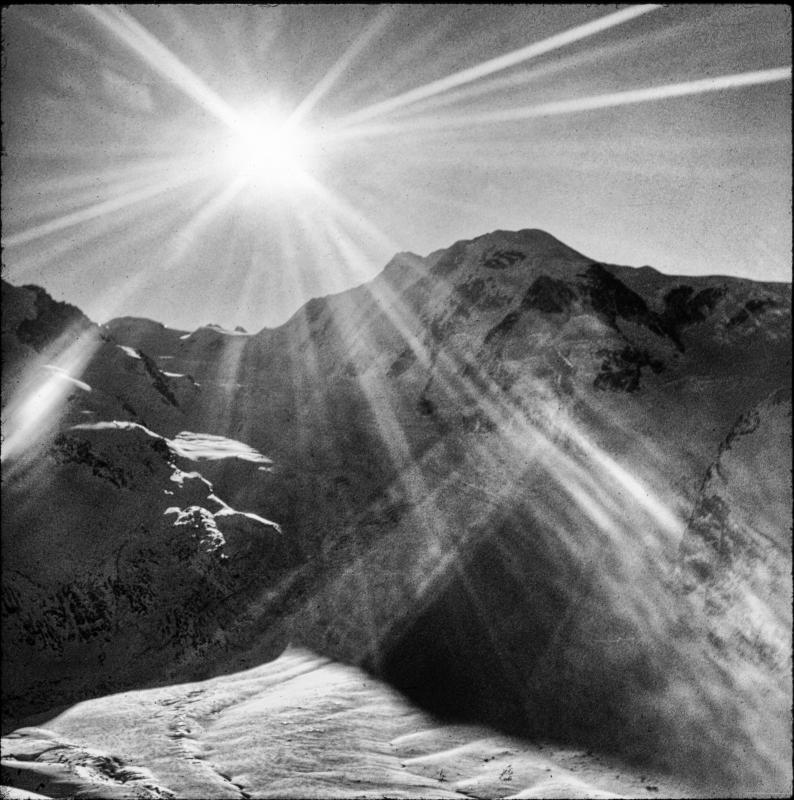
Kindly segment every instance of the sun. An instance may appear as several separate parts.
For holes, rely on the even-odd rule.
[[[289,121],[268,116],[259,116],[243,120],[229,134],[224,144],[220,167],[234,181],[239,182],[248,188],[260,190],[267,194],[297,189],[303,182],[310,168],[314,152],[311,136],[303,129]]]

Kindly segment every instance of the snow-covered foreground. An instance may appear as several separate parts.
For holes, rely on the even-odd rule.
[[[362,671],[321,658],[308,651],[290,648],[277,660],[253,669],[201,682],[124,693],[83,702],[54,717],[37,720],[40,727],[21,729],[3,739],[3,781],[45,797],[307,798],[312,797],[426,798],[589,797],[685,797],[697,794],[679,782],[626,767],[596,754],[513,739],[479,726],[445,724],[408,704],[400,695]]]

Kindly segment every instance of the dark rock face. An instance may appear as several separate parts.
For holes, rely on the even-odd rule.
[[[167,383],[164,376],[153,360],[140,350],[138,354],[146,371],[150,377],[154,388],[163,398],[167,402],[172,405],[178,407],[178,402],[173,392]]]
[[[525,294],[521,304],[523,309],[532,309],[547,313],[564,313],[570,309],[571,303],[576,296],[576,292],[565,282],[542,275],[534,281]]]
[[[631,392],[638,391],[643,368],[648,367],[657,374],[665,368],[662,361],[653,357],[646,351],[640,351],[629,346],[619,351],[600,351],[604,358],[599,372],[594,381],[594,388]]]
[[[127,475],[122,468],[111,463],[93,451],[89,442],[66,434],[58,434],[53,442],[52,455],[56,463],[61,464],[75,463],[87,466],[95,477],[108,481],[118,488],[128,485]]]
[[[716,305],[726,292],[726,288],[719,286],[714,286],[695,292],[694,286],[682,285],[671,289],[664,297],[665,308],[661,316],[661,323],[664,329],[676,344],[679,350],[683,350],[684,346],[681,340],[681,333],[688,325],[705,321]]]
[[[458,307],[458,313],[466,315],[471,307],[486,309],[505,307],[513,298],[501,288],[498,280],[491,276],[475,276],[455,286],[455,294],[461,301]]]
[[[597,264],[538,230],[481,236],[424,259],[403,253],[371,284],[309,303],[281,328],[246,336],[206,327],[187,335],[131,319],[110,323],[80,378],[93,388],[69,401],[39,460],[4,485],[10,573],[8,642],[48,641],[66,631],[62,655],[27,642],[8,671],[7,696],[43,707],[48,696],[85,697],[88,681],[62,677],[85,655],[110,691],[137,680],[125,666],[132,652],[145,663],[146,681],[234,668],[290,639],[332,657],[367,665],[437,713],[467,715],[508,729],[616,750],[649,763],[719,775],[729,789],[784,768],[752,742],[758,721],[781,717],[735,678],[739,656],[714,643],[734,634],[705,619],[699,592],[723,574],[777,609],[780,583],[762,575],[743,584],[745,559],[736,529],[736,508],[762,506],[742,493],[743,480],[703,491],[703,479],[739,416],[768,398],[790,371],[790,287],[723,278],[669,278],[659,273]],[[262,469],[235,458],[189,464],[172,447],[182,429],[219,434],[266,453],[274,462]],[[226,516],[209,498],[208,480],[224,502],[280,523],[283,536],[243,515]],[[785,517],[771,515],[762,528],[791,562]],[[133,421],[150,430],[82,430],[73,427],[86,421]],[[20,375],[29,368],[30,348],[8,335]],[[679,546],[691,508],[697,509],[685,538],[693,548],[679,558]],[[759,693],[778,675],[772,668],[760,674]],[[756,434],[730,439],[730,453]],[[781,451],[774,436],[763,447]]]
[[[591,302],[595,310],[602,314],[614,323],[616,318],[631,319],[637,319],[647,323],[650,317],[650,313],[646,303],[643,298],[623,284],[620,280],[616,278],[600,264],[593,264],[587,269],[585,276]]]
[[[635,292],[630,289],[600,264],[592,264],[585,273],[586,285],[592,307],[614,326],[619,319],[635,322],[646,327],[655,334],[662,336],[669,335],[669,332],[658,315],[650,310],[645,300]]]
[[[489,255],[483,262],[483,266],[489,269],[505,269],[514,265],[524,259],[524,255],[521,251],[507,250],[502,251],[497,251]]]
[[[20,341],[40,351],[53,342],[65,332],[76,332],[91,327],[91,322],[77,308],[68,304],[55,301],[43,290],[36,286],[22,286],[22,290],[33,294],[33,314],[22,320],[15,328],[15,332]],[[7,283],[3,282],[3,291],[11,290]]]
[[[410,347],[407,348],[394,360],[386,373],[388,377],[397,377],[407,370],[416,360],[416,355]]]
[[[505,316],[501,321],[486,333],[484,340],[486,344],[501,340],[508,336],[521,318],[520,312],[516,311],[512,311]]]
[[[741,310],[734,315],[727,323],[728,327],[733,327],[741,325],[752,319],[756,319],[766,311],[779,305],[776,300],[771,298],[755,298],[746,302]]]
[[[675,328],[696,322],[703,322],[725,292],[724,287],[710,287],[699,292],[695,292],[694,286],[682,285],[669,291],[665,297],[665,305],[664,318],[670,327]]]

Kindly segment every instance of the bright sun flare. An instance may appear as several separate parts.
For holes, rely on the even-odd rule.
[[[241,125],[231,133],[225,148],[223,168],[231,174],[234,180],[240,180],[247,186],[270,192],[277,190],[294,189],[299,185],[310,164],[312,152],[310,138],[305,131],[279,120],[267,119],[254,119]]]

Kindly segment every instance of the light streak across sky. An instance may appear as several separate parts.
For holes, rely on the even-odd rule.
[[[155,197],[201,179],[202,175],[188,169],[178,175],[174,174],[157,182],[149,182],[143,187],[125,192],[117,196],[68,214],[63,215],[46,223],[32,227],[18,234],[12,235],[3,240],[6,247],[16,247],[38,239],[111,214],[142,203]]]
[[[339,59],[298,105],[290,115],[289,124],[295,124],[310,112],[341,78],[355,60],[377,37],[387,25],[391,23],[395,15],[394,9],[384,7],[374,19],[372,23],[366,27],[353,43],[342,55]]]
[[[369,136],[396,134],[409,130],[459,128],[466,128],[473,125],[489,125],[584,112],[627,105],[657,101],[791,80],[792,68],[789,66],[732,75],[725,75],[684,82],[551,102],[525,107],[512,108],[483,114],[434,119],[421,119],[415,122],[403,120],[392,124],[352,127],[337,134],[341,138],[357,138]]]
[[[534,117],[570,113],[574,113],[637,103],[648,102],[777,82],[791,79],[791,66],[783,67],[738,74],[721,76],[665,85],[551,103],[505,111],[494,115],[495,122],[527,119]]]
[[[360,110],[339,121],[339,125],[357,122],[375,117],[409,104],[439,94],[499,72],[626,22],[661,7],[655,4],[644,4],[630,7],[574,28],[472,67]]]
[[[239,124],[239,117],[228,104],[213,91],[170,51],[132,17],[121,8],[111,5],[81,5],[81,10],[90,16],[141,57],[162,76],[173,83],[204,108],[229,126],[234,127]]]

